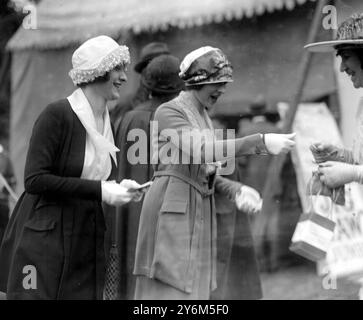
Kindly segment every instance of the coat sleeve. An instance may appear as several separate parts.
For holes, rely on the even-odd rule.
[[[243,184],[239,182],[232,180],[228,178],[217,175],[215,182],[215,198],[216,212],[219,214],[228,214],[232,212],[236,209],[235,198],[236,194],[240,189]]]
[[[214,139],[195,139],[196,130],[186,118],[181,110],[170,104],[166,104],[155,112],[155,120],[158,125],[159,141],[169,141],[178,146],[180,150],[192,157],[194,155],[193,150],[201,150],[201,154],[198,154],[201,158],[202,163],[215,162],[215,161],[226,160],[225,152],[205,152],[205,150],[234,150],[233,156],[229,156],[226,158],[238,157],[249,154],[267,154],[267,150],[259,134],[256,134],[241,138],[233,139],[227,139],[215,141]],[[193,132],[192,139],[186,138],[185,134]],[[174,141],[176,136],[178,140]],[[172,133],[176,133],[176,135],[172,135]]]
[[[216,178],[215,182],[215,186],[216,192],[217,192],[227,197],[229,200],[234,201],[235,199],[236,194],[240,189],[243,185],[242,183],[230,180],[230,179],[217,175]]]
[[[65,112],[61,105],[51,104],[41,114],[34,125],[27,155],[25,170],[25,190],[31,194],[42,194],[60,197],[78,197],[84,199],[101,200],[101,181],[88,180],[75,177],[64,177],[57,175],[55,166],[57,158],[63,152],[62,145],[63,130],[65,129]]]

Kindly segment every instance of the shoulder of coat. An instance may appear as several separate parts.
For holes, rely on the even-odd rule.
[[[175,113],[184,115],[184,114],[180,105],[176,99],[174,99],[160,105],[156,110],[155,114],[155,118],[158,114],[163,113],[171,113],[175,114]]]

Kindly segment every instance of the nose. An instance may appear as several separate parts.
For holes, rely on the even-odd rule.
[[[124,82],[127,82],[127,76],[125,72],[126,71],[121,71],[119,77],[120,80]]]
[[[345,72],[347,69],[347,67],[343,59],[342,60],[340,66],[340,72]]]

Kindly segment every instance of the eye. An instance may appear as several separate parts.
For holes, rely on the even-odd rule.
[[[113,69],[116,71],[122,71],[123,70],[123,66],[122,65],[118,65]]]
[[[344,60],[348,60],[350,57],[351,56],[347,54],[343,54],[345,55],[342,55],[342,59]]]

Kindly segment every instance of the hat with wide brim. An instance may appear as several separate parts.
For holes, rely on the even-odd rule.
[[[335,51],[337,47],[343,45],[348,47],[352,46],[352,48],[357,47],[363,47],[363,39],[354,39],[350,40],[335,40],[318,42],[309,44],[303,47],[306,49],[310,51],[311,52],[319,52],[323,53],[327,52],[331,52]]]
[[[331,52],[338,49],[339,47],[350,48],[356,48],[363,47],[363,14],[355,14],[350,17],[341,23],[337,31],[337,36],[335,40],[326,41],[311,43],[303,47],[311,52]]]

